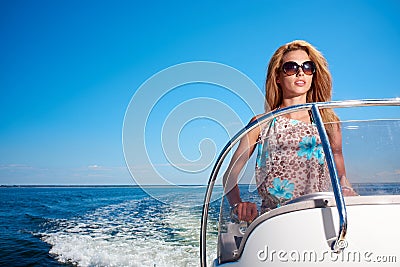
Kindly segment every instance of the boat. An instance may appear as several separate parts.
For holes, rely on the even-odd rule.
[[[238,132],[226,145],[217,157],[209,179],[203,205],[200,234],[200,263],[201,267],[212,266],[227,266],[231,267],[250,266],[279,266],[291,264],[298,266],[338,266],[400,266],[400,107],[400,98],[386,99],[354,100],[308,103],[285,108],[267,113]],[[240,140],[251,130],[271,122],[274,118],[303,110],[309,110],[319,133],[330,177],[330,189],[325,192],[316,192],[298,197],[276,208],[258,215],[252,222],[239,221],[233,212],[227,200],[222,177]],[[321,117],[322,109],[332,109],[339,114],[343,141],[343,151],[348,178],[357,193],[355,196],[344,196],[326,129]],[[239,186],[242,199],[256,203],[259,207],[261,202],[254,177],[255,159],[250,158],[248,164],[242,172],[239,181]],[[354,115],[352,110],[358,110],[361,115]],[[374,118],[362,118],[370,114]],[[391,116],[385,115],[389,109]]]

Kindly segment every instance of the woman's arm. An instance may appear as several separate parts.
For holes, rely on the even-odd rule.
[[[329,138],[332,151],[334,158],[335,163],[339,177],[345,176],[346,174],[342,146],[342,139],[341,128],[339,123],[335,123],[331,125],[332,127],[329,132]]]
[[[234,153],[227,170],[224,175],[223,179],[224,189],[225,193],[230,205],[234,208],[240,220],[248,221],[252,221],[258,214],[257,208],[254,203],[246,202],[242,202],[240,195],[240,191],[238,185],[238,178],[240,173],[254,151],[257,140],[260,133],[260,129],[261,128],[257,127],[248,133],[241,139],[238,147]],[[255,116],[250,122],[250,123],[257,119]]]
[[[334,123],[330,132],[329,137],[330,142],[335,163],[337,169],[338,175],[344,196],[354,196],[358,195],[354,190],[351,185],[351,184],[346,177],[346,173],[343,154],[342,145],[342,135],[341,130],[340,123]]]

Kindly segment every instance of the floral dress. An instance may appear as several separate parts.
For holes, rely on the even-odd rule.
[[[265,212],[280,206],[293,198],[314,192],[328,191],[329,187],[329,173],[325,161],[325,157],[319,135],[315,125],[301,121],[290,119],[282,116],[276,118],[266,127],[261,132],[259,137],[257,146],[256,177],[258,192],[262,199],[262,203],[261,212]]]

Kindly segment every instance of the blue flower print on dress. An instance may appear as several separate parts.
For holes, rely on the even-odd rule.
[[[305,136],[307,137],[303,137],[302,141],[299,144],[299,149],[298,154],[300,157],[305,156],[306,156],[309,161],[312,157],[314,153],[314,151],[316,147],[316,137],[314,136]]]
[[[292,198],[293,196],[294,187],[295,187],[294,183],[288,182],[290,181],[286,179],[282,180],[278,177],[273,179],[273,186],[272,188],[268,188],[268,192],[272,195],[276,197],[280,202],[283,200],[287,200]]]
[[[299,147],[298,156],[302,157],[305,156],[309,161],[312,157],[316,158],[321,165],[324,164],[324,159],[325,159],[321,143],[317,145],[317,138],[314,136],[305,136],[307,137],[303,137],[302,141],[299,143]]]
[[[268,158],[267,141],[263,142],[265,143],[258,143],[257,146],[257,153],[256,166],[260,168],[266,166],[266,159]]]
[[[314,155],[319,162],[320,165],[323,165],[325,162],[325,158],[322,145],[320,143],[316,148],[314,152]]]

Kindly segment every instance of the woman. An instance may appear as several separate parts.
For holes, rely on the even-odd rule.
[[[249,132],[241,141],[224,176],[224,182],[229,203],[240,220],[251,222],[259,214],[255,203],[242,201],[237,183],[239,174],[256,147],[257,149],[256,177],[258,192],[262,199],[261,212],[265,212],[284,204],[291,199],[308,193],[325,191],[329,190],[330,180],[320,139],[316,128],[308,111],[300,111],[274,119],[270,124],[261,126]],[[266,112],[294,105],[312,102],[325,102],[331,100],[332,88],[332,81],[326,60],[319,51],[310,44],[304,41],[294,41],[280,47],[274,54],[269,63],[266,81]],[[322,110],[321,115],[325,123],[330,123],[326,126],[343,192],[345,196],[356,195],[345,176],[345,169],[342,151],[342,140],[339,120],[333,110]],[[252,121],[257,120],[261,115],[253,117]]]

